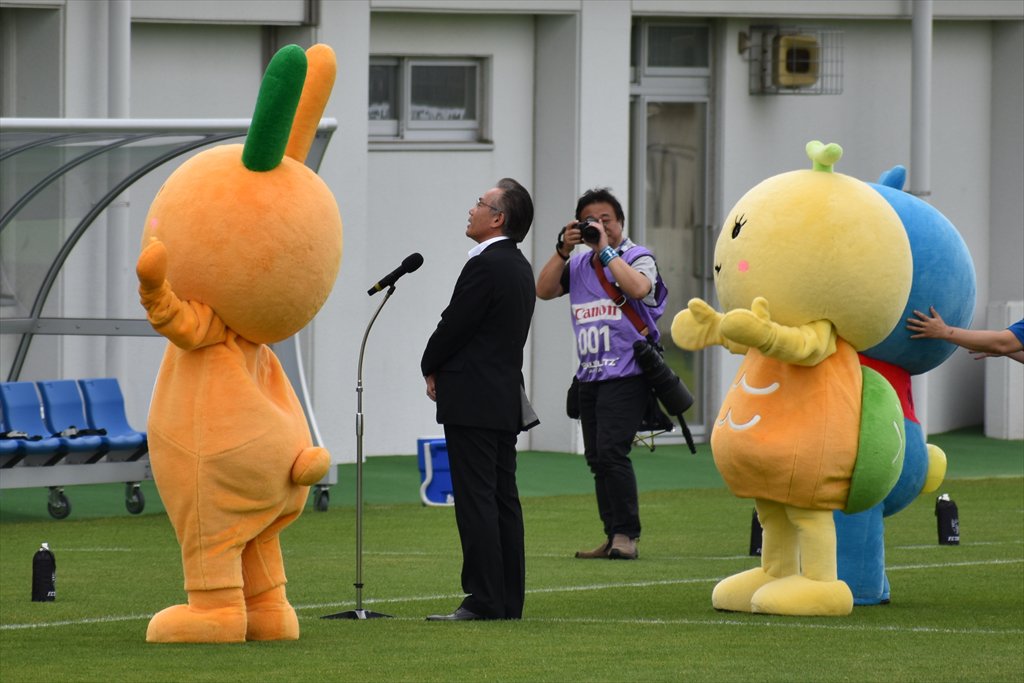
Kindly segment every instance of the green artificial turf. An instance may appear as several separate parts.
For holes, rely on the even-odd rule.
[[[949,464],[946,478],[1007,476],[1024,477],[1024,442],[987,439],[978,427],[930,436],[928,440],[944,449]],[[682,445],[659,445],[653,453],[642,447],[633,448],[632,457],[641,491],[720,487],[724,485],[714,465],[708,444],[698,444],[695,456]],[[517,478],[521,497],[592,493],[593,480],[582,456],[563,453],[526,451],[519,454]],[[365,503],[398,503],[419,501],[420,476],[415,455],[399,455],[368,458],[363,465]],[[70,519],[126,516],[124,484],[97,484],[64,487],[72,508]],[[47,490],[39,489],[0,489],[0,522],[46,518]],[[337,484],[329,488],[330,505],[355,505],[355,464],[338,465]],[[146,502],[142,515],[164,513],[154,483],[146,480],[140,485]]]
[[[1021,681],[1024,677],[1024,480],[1021,476],[1021,442],[990,442],[976,433],[935,436],[950,457],[950,472],[942,488],[959,504],[961,545],[938,546],[933,493],[886,520],[886,569],[892,588],[891,605],[858,608],[843,618],[793,618],[716,612],[710,605],[711,588],[723,577],[759,564],[748,552],[751,501],[734,498],[719,482],[705,450],[698,456],[665,448],[636,454],[644,530],[639,561],[574,560],[573,550],[594,545],[598,529],[588,473],[579,456],[525,452],[519,461],[527,550],[527,598],[522,622],[433,623],[422,620],[426,614],[451,611],[458,603],[461,556],[452,507],[423,507],[417,499],[418,477],[412,457],[372,458],[367,462],[362,557],[355,554],[355,510],[343,491],[353,472],[344,465],[327,512],[308,511],[281,536],[289,579],[288,593],[300,616],[300,641],[230,645],[146,645],[145,626],[154,612],[184,600],[178,545],[154,491],[142,516],[125,513],[122,487],[103,485],[68,489],[75,507],[70,518],[56,522],[45,514],[45,495],[39,491],[2,491],[0,516],[0,681],[7,683],[46,681],[610,681]],[[51,543],[58,565],[56,603],[30,602],[31,556],[42,540]],[[363,607],[392,617],[366,620],[320,618],[354,608],[356,560],[361,558]],[[950,444],[969,446],[972,462],[960,465]]]

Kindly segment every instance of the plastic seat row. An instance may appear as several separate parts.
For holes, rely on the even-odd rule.
[[[113,378],[0,383],[0,469],[22,466],[52,466],[58,464],[91,464],[99,462],[128,462],[137,460],[148,452],[146,433],[135,430],[129,425],[125,414],[124,399],[117,380]]]

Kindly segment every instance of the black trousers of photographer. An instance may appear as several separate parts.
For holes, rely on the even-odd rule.
[[[635,539],[640,537],[641,528],[636,477],[629,454],[634,437],[644,415],[650,394],[650,387],[643,375],[599,382],[582,382],[579,386],[580,416],[586,460],[594,478],[597,504],[605,535],[610,539],[616,534],[622,534]]]

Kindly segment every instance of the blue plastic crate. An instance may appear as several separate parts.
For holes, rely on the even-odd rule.
[[[449,506],[454,504],[454,500],[446,442],[444,438],[422,438],[417,440],[417,460],[421,479],[420,496],[424,505],[433,506]]]

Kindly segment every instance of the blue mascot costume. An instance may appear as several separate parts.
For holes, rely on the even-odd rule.
[[[922,428],[915,416],[910,376],[924,373],[940,365],[956,350],[954,345],[932,339],[913,339],[903,323],[916,310],[928,310],[931,305],[941,312],[948,324],[959,327],[969,327],[973,316],[976,291],[975,271],[966,245],[952,223],[931,205],[903,191],[906,169],[897,166],[882,175],[878,184],[870,184],[895,210],[906,229],[913,257],[913,276],[911,290],[901,321],[883,341],[861,353],[861,362],[882,374],[894,387],[903,407],[906,442],[903,468],[895,486],[882,502],[862,512],[849,515],[837,509],[834,513],[837,537],[838,577],[849,585],[856,605],[887,604],[890,600],[890,585],[885,573],[883,518],[903,510],[920,494],[935,491],[941,483],[946,471],[946,455],[936,446],[926,443]]]

